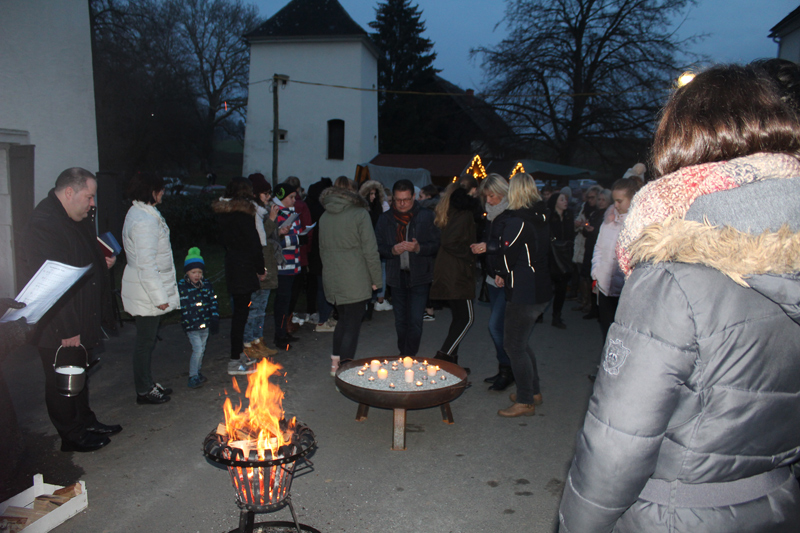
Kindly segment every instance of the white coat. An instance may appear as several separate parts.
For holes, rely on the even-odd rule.
[[[170,242],[168,226],[156,207],[139,201],[134,201],[125,218],[122,235],[127,261],[122,280],[121,295],[125,311],[134,316],[155,316],[165,314],[178,308],[180,303],[176,280],[176,274]],[[169,304],[163,311],[156,306]]]

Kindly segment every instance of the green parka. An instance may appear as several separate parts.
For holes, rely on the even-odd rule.
[[[323,266],[323,285],[326,298],[329,302],[336,304],[348,304],[369,300],[372,296],[372,284],[381,289],[382,281],[380,259],[375,235],[366,202],[358,193],[335,187],[331,187],[321,192],[320,201],[325,210],[319,221],[319,235],[320,253]]]

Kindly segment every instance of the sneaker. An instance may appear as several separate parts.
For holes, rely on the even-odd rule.
[[[423,319],[423,321],[435,321],[435,315],[429,314],[426,312],[424,312]]]
[[[208,380],[199,370],[197,375],[201,382],[202,383],[204,383],[208,381]]]
[[[166,387],[164,387],[160,384],[155,382],[154,387],[157,388],[162,394],[167,395],[171,395],[173,391],[173,389]]]
[[[374,306],[374,310],[377,311],[389,311],[393,310],[393,307],[389,301],[384,299],[384,301],[382,302],[375,302]]]
[[[204,382],[199,375],[195,375],[197,376],[190,376],[188,380],[188,387],[194,389],[198,388],[202,386]]]
[[[229,360],[228,365],[228,371],[227,369],[229,375],[246,375],[254,373],[256,371],[255,367],[246,365],[239,361],[235,360]]]
[[[308,316],[307,322],[314,324],[320,323],[319,322],[319,314],[317,313],[313,313]]]
[[[161,404],[170,401],[171,397],[163,393],[159,389],[156,384],[149,392],[145,394],[137,394],[136,404]]]
[[[332,332],[335,330],[335,326],[332,326],[329,324],[330,320],[330,318],[327,322],[319,324],[317,324],[314,330],[316,332]]]
[[[244,352],[240,354],[239,362],[244,365],[249,367],[256,364],[257,360],[251,358]]]
[[[308,314],[300,313],[294,313],[292,317],[292,323],[297,324],[301,326],[305,323],[308,317]]]

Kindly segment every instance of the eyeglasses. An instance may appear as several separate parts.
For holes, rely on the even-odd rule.
[[[400,203],[404,204],[406,203],[410,203],[414,201],[414,198],[412,197],[410,198],[394,198],[394,202],[400,204]]]

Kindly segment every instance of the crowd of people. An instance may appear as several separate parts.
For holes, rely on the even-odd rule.
[[[711,67],[673,92],[661,116],[654,139],[652,171],[657,178],[644,185],[645,165],[635,165],[608,189],[589,187],[579,205],[570,189],[540,191],[531,175],[463,177],[442,190],[399,180],[387,192],[378,182],[355,183],[346,177],[314,183],[304,201],[299,181],[292,178],[272,189],[261,174],[232,179],[212,208],[225,252],[225,274],[232,305],[229,375],[252,374],[256,358],[288,350],[298,341],[292,316],[303,289],[316,331],[333,331],[329,371],[356,355],[361,323],[372,309],[393,311],[399,355],[417,356],[425,322],[440,302],[451,308],[451,322],[443,345],[432,357],[459,364],[459,348],[475,321],[473,304],[480,287],[490,305],[488,330],[496,349],[498,373],[486,379],[496,391],[516,383],[510,406],[497,412],[502,417],[530,416],[543,400],[531,338],[535,325],[550,307],[553,327],[564,330],[563,307],[572,296],[586,319],[598,319],[604,345],[593,391],[558,513],[561,531],[796,531],[800,524],[800,487],[788,467],[800,460],[800,311],[800,220],[797,208],[800,197],[800,76],[796,64],[765,64]],[[122,427],[100,423],[88,404],[88,386],[71,397],[58,393],[53,358],[79,365],[91,359],[110,300],[108,271],[116,260],[101,253],[90,216],[98,183],[90,172],[74,167],[63,172],[31,218],[24,243],[26,263],[32,272],[47,259],[92,268],[40,323],[35,337],[46,376],[46,406],[66,451],[91,451],[105,446]],[[137,324],[132,367],[137,404],[162,404],[172,393],[152,378],[150,364],[161,316],[179,308],[192,349],[188,387],[203,386],[202,361],[208,334],[219,325],[218,303],[199,248],[191,248],[184,261],[184,276],[177,280],[167,224],[157,209],[165,192],[162,178],[143,172],[132,178],[128,193],[131,203],[121,235],[127,258],[121,289],[122,302]],[[275,291],[272,343],[264,339],[270,291]]]

